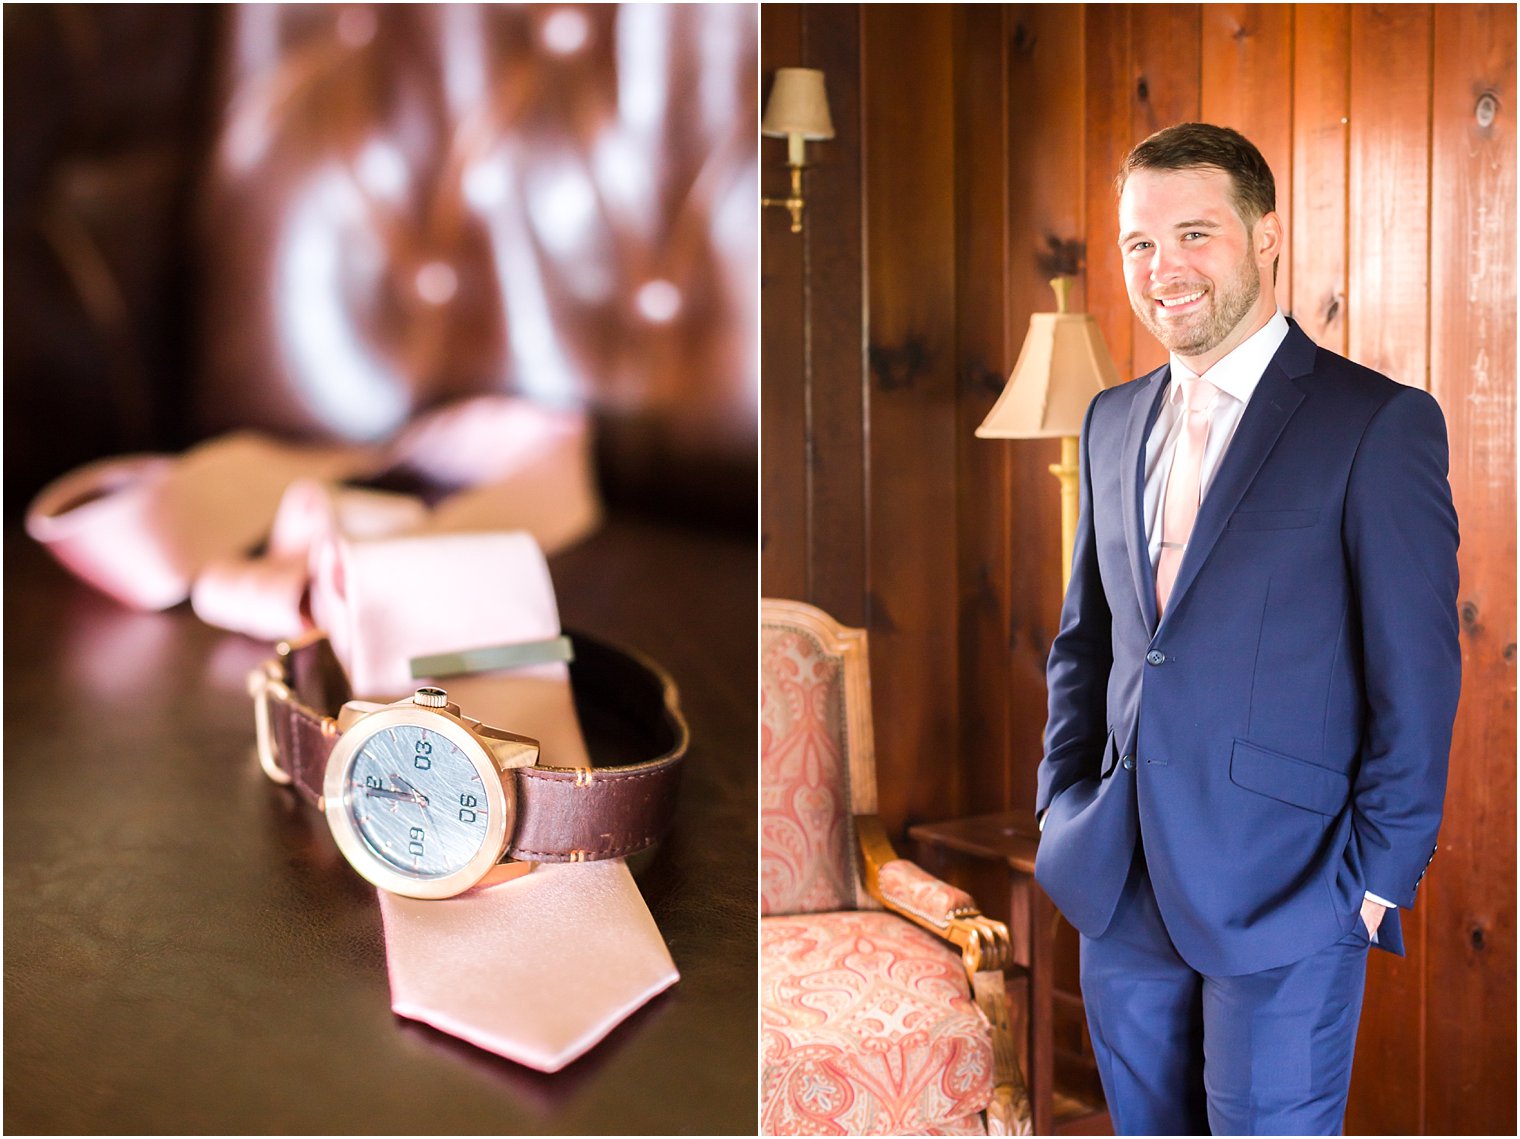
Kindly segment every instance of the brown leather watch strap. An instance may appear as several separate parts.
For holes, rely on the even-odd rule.
[[[570,633],[575,656],[569,670],[577,713],[597,767],[564,769],[547,764],[517,769],[517,823],[506,855],[531,861],[586,861],[626,856],[652,845],[669,828],[688,735],[674,682],[652,661],[582,634]],[[325,637],[281,647],[280,657],[266,665],[268,729],[275,745],[278,768],[309,803],[320,804],[327,760],[338,737],[336,715],[351,694],[343,672]]]
[[[682,755],[687,747],[687,730],[679,711],[675,683],[654,663],[583,635],[571,633],[575,656],[570,671],[577,713],[593,757],[624,760],[616,766],[604,764],[589,769],[557,768],[543,764],[518,769],[518,821],[508,852],[514,858],[538,861],[577,861],[624,856],[651,845],[668,828],[673,811]],[[644,755],[655,754],[657,758],[628,763],[630,744]]]
[[[335,720],[313,713],[310,709],[291,704],[271,705],[270,722],[281,761],[291,778],[291,783],[306,800],[314,805],[320,805],[326,762],[337,736]]]
[[[336,713],[352,695],[341,666],[326,637],[316,633],[294,643],[282,643],[277,646],[278,656],[254,675],[255,717],[267,716],[267,731],[273,743],[272,754],[260,757],[270,778],[290,783],[309,803],[320,806],[327,760],[338,735]]]

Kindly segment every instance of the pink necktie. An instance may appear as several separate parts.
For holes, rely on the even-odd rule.
[[[628,1015],[680,979],[677,968],[623,859],[544,865],[519,879],[441,902],[421,901],[379,891],[393,1010],[537,1070],[555,1072],[594,1046]],[[311,597],[312,614],[331,636],[359,693],[397,695],[416,688],[406,662],[451,647],[542,640],[561,632],[552,582],[540,548],[529,533],[483,532],[357,538],[334,531],[320,537]],[[578,724],[565,664],[555,663],[502,672],[450,677],[440,682],[469,715],[536,737],[556,765],[591,766]]]
[[[1162,520],[1162,539],[1156,574],[1158,614],[1164,612],[1192,531],[1200,503],[1201,470],[1208,438],[1211,415],[1220,390],[1207,380],[1196,378],[1179,380],[1183,403],[1182,429],[1176,445],[1164,496]]]
[[[328,499],[336,503],[338,529],[351,536],[527,530],[551,553],[594,531],[600,519],[588,418],[583,413],[542,408],[514,396],[478,396],[422,415],[385,446],[294,446],[245,430],[203,442],[181,457],[146,455],[101,460],[62,476],[39,493],[26,515],[27,531],[71,571],[128,606],[156,611],[193,597],[198,616],[212,624],[270,640],[296,635],[306,626],[300,611],[313,532],[328,529]],[[451,492],[431,509],[413,497],[354,489],[328,494],[337,480],[403,469],[436,490]],[[268,536],[268,548],[256,559],[247,553]]]

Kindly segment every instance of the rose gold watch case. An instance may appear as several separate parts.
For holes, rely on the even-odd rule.
[[[536,764],[539,750],[536,740],[490,729],[477,733],[481,726],[460,716],[457,704],[436,709],[419,706],[408,699],[366,714],[340,736],[329,758],[324,776],[324,809],[332,835],[345,857],[359,874],[376,886],[395,894],[424,899],[450,898],[478,885],[494,884],[532,870],[533,862],[500,862],[515,828],[516,782],[511,769]],[[421,878],[398,871],[376,855],[359,833],[350,812],[347,773],[359,750],[378,732],[406,724],[437,733],[452,742],[475,766],[487,799],[487,833],[477,853],[460,870],[434,878]]]

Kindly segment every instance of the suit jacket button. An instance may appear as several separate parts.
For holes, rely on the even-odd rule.
[[[1166,658],[1165,654],[1156,650],[1152,650],[1146,654],[1146,661],[1151,665],[1160,665],[1165,662]]]
[[[1127,770],[1133,770],[1135,766],[1135,757],[1131,754],[1127,754],[1122,757],[1121,762],[1122,766]]]

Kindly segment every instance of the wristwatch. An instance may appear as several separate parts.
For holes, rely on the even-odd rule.
[[[324,633],[277,645],[277,655],[250,674],[259,760],[266,774],[323,810],[338,848],[361,875],[382,890],[436,900],[526,874],[538,862],[575,862],[622,857],[650,847],[669,827],[688,734],[674,682],[653,662],[581,634],[571,634],[570,677],[578,716],[594,749],[611,745],[619,765],[563,768],[544,763],[537,740],[470,719],[439,687],[420,687],[413,696],[387,705],[353,700],[341,666]],[[625,762],[631,745],[640,759]]]

